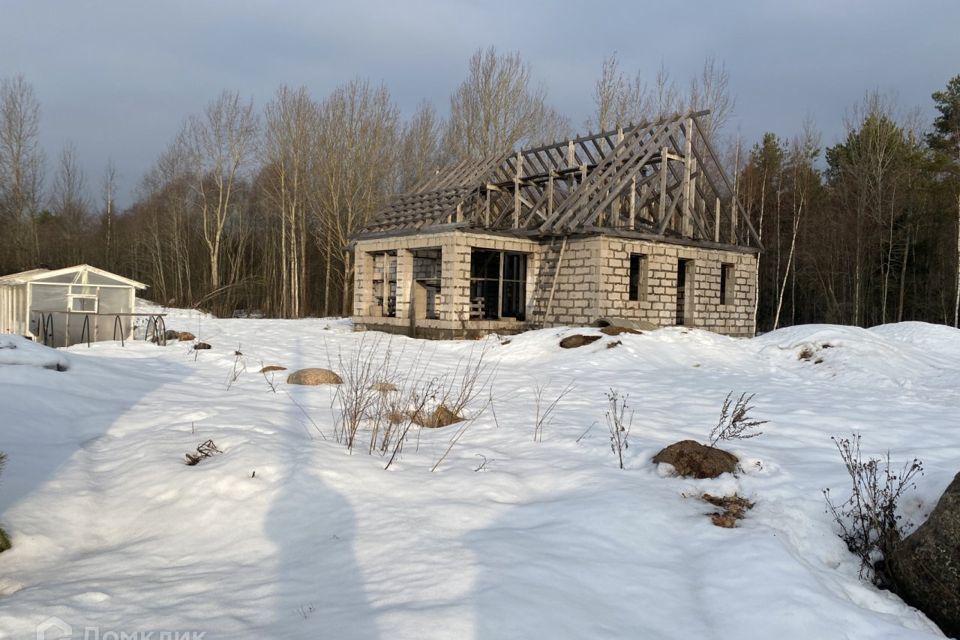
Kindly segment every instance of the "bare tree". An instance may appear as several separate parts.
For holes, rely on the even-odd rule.
[[[76,146],[69,141],[62,149],[57,168],[50,198],[50,208],[56,217],[59,234],[56,242],[62,246],[54,247],[61,259],[65,259],[69,262],[82,262],[85,248],[83,236],[89,225],[90,205],[86,195],[86,178],[78,160]]]
[[[104,266],[109,269],[115,268],[116,255],[115,240],[115,204],[117,173],[116,167],[112,159],[108,159],[100,184],[102,201],[101,225],[103,233],[103,252]]]
[[[44,157],[39,145],[40,108],[32,87],[23,76],[0,79],[0,223],[7,227],[13,242],[10,267],[24,267],[38,259],[39,249],[36,234],[36,216],[39,212],[42,195]]]
[[[802,135],[793,140],[788,157],[789,170],[793,189],[790,245],[785,268],[777,296],[777,302],[773,325],[774,330],[779,327],[787,284],[792,271],[795,267],[795,259],[799,230],[804,211],[809,201],[809,191],[820,181],[813,164],[819,152],[820,133],[815,130],[812,121],[806,121]]]
[[[700,74],[691,78],[689,92],[686,98],[686,110],[709,110],[709,115],[701,119],[701,126],[704,137],[711,141],[716,140],[719,133],[723,130],[733,113],[736,102],[730,93],[729,84],[729,75],[724,64],[711,57],[706,58]]]
[[[208,252],[208,283],[210,291],[216,291],[221,285],[221,266],[224,230],[235,208],[235,189],[254,152],[258,134],[257,118],[253,111],[252,101],[243,103],[238,93],[225,91],[207,107],[202,115],[190,117],[182,135],[192,167],[194,182],[193,186],[202,223],[202,236]]]
[[[400,138],[398,110],[385,86],[374,87],[367,81],[357,79],[339,87],[320,105],[318,142],[322,158],[316,173],[313,192],[312,209],[314,220],[314,238],[318,248],[325,256],[325,296],[338,286],[342,295],[337,308],[348,313],[352,292],[353,267],[348,244],[353,234],[362,229],[395,189],[397,172],[397,153]],[[323,304],[324,314],[333,310],[333,300],[328,297]]]
[[[478,49],[470,59],[468,76],[450,97],[450,116],[444,139],[451,161],[465,158],[482,159],[502,154],[512,149],[519,143],[537,143],[549,137],[554,139],[565,136],[569,128],[565,120],[546,104],[546,90],[541,86],[533,86],[529,66],[522,61],[519,53],[498,54],[493,46],[485,50]]]
[[[595,123],[601,132],[651,118],[655,109],[651,92],[642,80],[639,72],[632,78],[627,78],[620,69],[620,64],[616,52],[604,60],[600,77],[594,86]]]
[[[431,103],[424,101],[419,104],[415,112],[403,129],[400,156],[400,191],[407,191],[437,171],[442,161],[442,153],[441,140],[444,124]]]
[[[282,317],[301,317],[305,287],[306,271],[307,212],[309,189],[317,163],[316,159],[318,127],[318,109],[303,86],[296,90],[283,86],[278,89],[275,99],[267,105],[263,153],[264,160],[270,169],[267,191],[280,223],[280,273],[281,279],[279,312]]]

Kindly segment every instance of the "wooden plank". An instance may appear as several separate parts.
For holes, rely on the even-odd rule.
[[[544,225],[543,230],[547,231],[548,227],[554,231],[565,227],[570,229],[572,219],[576,218],[576,210],[589,196],[592,188],[582,183],[577,193],[565,202],[563,207],[559,208],[551,222]],[[611,153],[615,158],[628,157],[629,152],[635,147],[642,147],[649,142],[645,139],[649,131],[634,131],[626,135],[624,141],[614,149]],[[602,171],[594,171],[589,178],[594,189],[616,173],[617,165],[612,162]],[[661,129],[669,128],[669,125],[662,125]]]

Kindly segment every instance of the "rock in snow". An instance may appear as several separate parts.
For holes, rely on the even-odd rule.
[[[576,348],[591,344],[602,337],[598,335],[591,335],[573,334],[562,339],[559,344],[561,348],[567,349]]]
[[[307,368],[290,373],[287,379],[288,384],[316,386],[316,385],[333,384],[339,385],[343,383],[342,378],[336,373],[328,369],[322,368]]]
[[[690,440],[685,440],[673,444],[661,450],[652,460],[656,463],[664,463],[672,465],[678,475],[700,479],[717,477],[724,473],[732,473],[736,471],[738,458],[731,453]]]
[[[920,527],[901,542],[886,563],[889,574],[894,583],[895,590],[908,602],[926,613],[949,636],[960,637],[960,472],[947,488],[927,520]]]

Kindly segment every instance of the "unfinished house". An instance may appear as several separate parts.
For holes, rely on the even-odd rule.
[[[515,152],[481,161],[468,161],[441,171],[409,193],[397,197],[354,238],[354,319],[356,328],[406,334],[417,337],[467,337],[562,325],[585,325],[612,318],[647,322],[657,326],[684,325],[736,336],[753,336],[756,268],[759,240],[698,120],[709,112],[697,112]]]

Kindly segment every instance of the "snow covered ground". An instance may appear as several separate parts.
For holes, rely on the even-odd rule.
[[[428,362],[431,374],[447,371],[484,348],[495,373],[491,409],[475,420],[435,473],[429,470],[446,450],[457,426],[420,432],[388,472],[383,459],[333,442],[333,387],[289,387],[278,374],[276,394],[258,372],[261,364],[326,367],[375,342],[377,334],[355,334],[346,320],[217,319],[172,310],[167,327],[192,332],[214,348],[194,352],[189,344],[104,343],[68,349],[69,370],[0,365],[0,447],[10,458],[0,484],[0,518],[15,546],[0,556],[0,637],[34,638],[36,626],[54,616],[82,633],[206,632],[205,638],[922,638],[940,636],[933,625],[897,598],[858,579],[858,563],[836,536],[821,493],[826,486],[845,496],[845,473],[830,437],[862,432],[864,452],[925,460],[926,473],[904,507],[906,515],[919,523],[960,466],[960,331],[910,322],[868,330],[806,325],[743,341],[681,328],[609,338],[570,351],[558,348],[559,339],[575,330],[550,329],[476,342],[422,342],[394,336],[390,347],[408,362]],[[742,474],[701,481],[669,477],[649,461],[662,446],[684,438],[705,440],[729,391],[755,393],[756,415],[769,420],[761,437],[728,445],[742,460]],[[635,414],[624,471],[617,468],[604,420],[608,389],[627,393]],[[704,492],[746,495],[757,504],[735,530],[714,527],[699,496]],[[573,386],[535,443],[535,387],[550,402],[571,381]],[[187,467],[183,456],[211,438],[224,453]],[[247,369],[231,384],[236,365]]]

